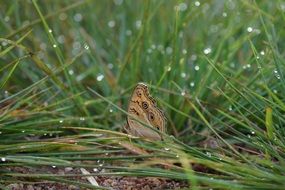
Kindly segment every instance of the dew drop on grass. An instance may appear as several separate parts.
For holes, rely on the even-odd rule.
[[[5,162],[6,160],[5,156],[4,158],[3,156],[1,159],[2,162]]]
[[[228,109],[230,111],[232,111],[232,106],[230,105]]]
[[[171,54],[173,51],[174,50],[170,47],[166,47],[166,52],[167,54]]]
[[[223,12],[222,15],[223,17],[227,17],[227,13],[225,12]]]
[[[0,134],[2,134],[2,131],[0,131]]]
[[[131,36],[132,35],[132,31],[130,30],[126,30],[126,34],[127,36]]]
[[[184,72],[182,72],[181,75],[182,78],[185,78],[186,77],[186,73]]]
[[[115,5],[119,6],[120,5],[123,3],[123,0],[114,0]]]
[[[100,75],[99,73],[96,79],[98,82],[102,81],[104,77],[104,75],[100,73]]]
[[[55,164],[54,166],[53,164],[52,168],[56,168]]]
[[[113,109],[110,109],[109,112],[112,113],[113,111]]]
[[[136,28],[139,29],[140,29],[142,25],[142,21],[141,20],[137,20],[135,23]]]
[[[69,75],[73,75],[74,73],[74,71],[70,69],[69,72],[68,70]]]
[[[176,155],[176,158],[179,158],[179,155]]]
[[[108,22],[108,26],[111,28],[115,27],[115,23],[116,24],[114,20],[112,20]]]
[[[197,64],[194,68],[197,72],[200,68]]]
[[[53,48],[56,48],[58,46],[55,44],[53,44]]]
[[[10,21],[10,17],[9,16],[5,16],[4,20],[5,22],[9,22]]]
[[[251,65],[249,64],[246,65],[247,68],[251,68]]]
[[[106,156],[110,155],[108,154],[110,153],[105,153]]]
[[[80,13],[76,13],[73,18],[74,18],[74,21],[78,22],[82,21],[83,18],[81,14]]]
[[[187,50],[185,49],[183,49],[182,52],[185,56],[187,54]]]
[[[98,172],[99,171],[98,168],[93,168],[94,173],[95,172]]]
[[[59,120],[59,123],[63,123],[63,120]]]
[[[52,29],[49,29],[48,32],[51,33],[52,33]]]
[[[181,94],[183,96],[185,96],[186,92],[184,91],[182,91]]]
[[[253,28],[252,27],[248,27],[247,30],[247,32],[251,33],[253,30]]]
[[[169,151],[170,149],[171,148],[166,148],[165,146],[164,150]]]
[[[81,121],[85,121],[85,118],[84,117],[80,117],[79,120]]]
[[[265,55],[265,52],[263,50],[259,53],[262,55]]]
[[[213,155],[209,152],[206,152],[206,154],[209,158],[210,157]]]
[[[249,134],[246,136],[249,138],[251,138],[251,135]]]
[[[212,49],[208,47],[209,48],[205,48],[203,51],[205,55],[207,55],[211,53],[212,51]]]
[[[182,12],[186,10],[187,10],[188,7],[186,3],[182,2],[184,3],[180,3],[177,8],[179,9],[177,10]]]
[[[254,135],[256,133],[253,131],[251,131],[251,134]]]
[[[84,47],[86,50],[89,50],[89,45],[87,44],[85,44]]]
[[[277,94],[279,92],[275,89],[274,88],[273,93]]]
[[[23,133],[25,133],[25,130],[20,131]]]
[[[194,81],[193,83],[192,81],[190,84],[191,87],[194,87],[195,85]]]
[[[195,1],[194,5],[197,7],[201,6],[200,5],[200,2],[199,1]]]
[[[168,73],[169,72],[171,71],[171,67],[169,65],[167,68]]]
[[[67,18],[67,14],[66,13],[62,13],[59,15],[59,19],[62,21],[66,20]]]
[[[99,164],[99,167],[103,167],[104,164]]]

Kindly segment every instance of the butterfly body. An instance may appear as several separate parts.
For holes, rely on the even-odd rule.
[[[163,140],[160,134],[150,128],[152,127],[162,132],[165,132],[165,125],[166,123],[164,115],[161,110],[157,106],[156,101],[150,96],[148,88],[144,83],[138,83],[134,90],[129,102],[128,109],[127,124],[124,129],[130,134],[135,136],[142,137],[152,140]]]

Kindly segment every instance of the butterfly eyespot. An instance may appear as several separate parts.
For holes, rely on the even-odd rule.
[[[147,102],[143,101],[145,102],[142,102],[142,108],[144,109],[148,109],[148,107],[149,107]]]
[[[149,120],[152,121],[156,118],[155,117],[153,113],[151,111],[149,114]]]

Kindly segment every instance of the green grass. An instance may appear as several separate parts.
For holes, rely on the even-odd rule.
[[[105,168],[107,172],[93,173],[91,175],[130,176],[155,176],[188,181],[192,189],[282,189],[285,185],[285,95],[284,25],[285,19],[285,5],[283,1],[166,1],[161,0],[133,1],[36,1],[8,1],[0,6],[0,159],[0,188],[17,181],[40,181],[45,180],[78,185],[82,187],[93,188],[90,184],[70,180],[68,175],[55,175],[43,173],[25,174],[9,172],[6,167],[19,166],[25,167],[58,166],[71,166],[77,168]],[[152,143],[138,139],[131,140],[135,145],[151,151],[150,155],[123,156],[127,152],[119,143],[128,139],[125,135],[119,132],[126,120],[126,107],[133,88],[137,82],[143,82],[149,85],[151,92],[166,115],[168,121],[166,141]],[[181,164],[174,168],[154,167],[148,157],[155,157],[157,163],[169,162]],[[86,161],[104,160],[104,164],[89,164]],[[195,170],[195,165],[201,165],[204,169],[200,171]]]

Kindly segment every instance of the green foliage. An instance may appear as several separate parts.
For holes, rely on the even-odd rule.
[[[224,189],[283,189],[285,182],[285,128],[285,73],[284,48],[285,32],[283,28],[285,17],[285,4],[281,1],[167,1],[160,0],[146,1],[116,0],[112,1],[33,1],[9,1],[1,3],[0,12],[0,156],[0,183],[5,184],[22,179],[46,180],[73,184],[92,189],[90,184],[77,183],[64,176],[49,174],[23,174],[10,172],[5,168],[22,165],[27,167],[54,166],[66,166],[91,168],[98,167],[109,170],[105,173],[91,173],[95,175],[155,176],[189,181],[190,186],[197,189],[206,187]],[[131,156],[123,156],[126,151],[119,143],[126,140],[126,135],[119,132],[125,122],[128,99],[136,82],[144,82],[150,86],[151,92],[165,112],[168,122],[168,134],[164,142],[150,142],[134,139],[132,143],[147,150],[152,150],[149,155]],[[181,163],[177,167],[166,169],[152,166],[149,162],[149,157],[158,159],[158,163]],[[85,163],[85,161],[104,160],[106,165]],[[195,165],[204,166],[202,170],[195,169]],[[134,162],[143,167],[131,167]],[[83,161],[75,164],[74,160]]]

